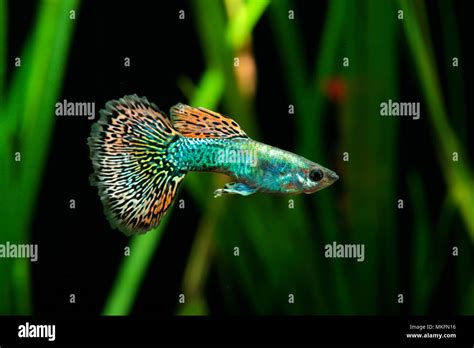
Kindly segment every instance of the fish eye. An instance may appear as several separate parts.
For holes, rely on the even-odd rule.
[[[316,182],[320,181],[323,177],[324,175],[322,170],[320,169],[315,169],[310,172],[309,177],[311,181]]]

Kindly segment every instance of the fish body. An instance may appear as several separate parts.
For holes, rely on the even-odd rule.
[[[230,194],[250,195],[256,192],[284,194],[313,193],[330,185],[339,178],[336,173],[299,155],[256,141],[247,136],[235,121],[230,118],[203,108],[195,108],[182,104],[177,104],[171,108],[169,117],[146,99],[133,95],[108,102],[98,122],[94,124],[88,141],[94,172],[91,177],[91,183],[98,187],[105,213],[112,226],[128,234],[143,233],[157,226],[171,204],[181,182],[188,172],[218,172],[229,176],[234,180],[214,192],[215,197]]]
[[[247,138],[218,139],[214,138],[207,139],[182,137],[171,146],[172,156],[176,158],[179,167],[186,171],[216,172],[228,175],[237,182],[244,183],[260,192],[285,194],[302,193],[300,192],[312,193],[325,187],[338,178],[334,172],[320,166],[327,173],[327,177],[318,182],[311,182],[308,177],[311,170],[315,168],[315,164],[302,157],[287,151]]]

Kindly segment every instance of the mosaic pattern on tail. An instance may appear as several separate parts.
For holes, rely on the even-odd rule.
[[[215,197],[232,194],[247,196],[257,192],[288,194],[316,192],[332,184],[339,178],[333,171],[295,154],[252,140],[246,134],[235,121],[228,117],[203,108],[195,108],[182,104],[172,106],[169,118],[145,98],[132,95],[107,103],[98,122],[94,124],[88,141],[94,170],[90,183],[98,187],[105,213],[112,226],[128,234],[143,233],[157,226],[172,203],[180,184],[187,172],[194,171],[223,173],[233,178],[234,182],[229,183],[214,192]]]
[[[185,175],[167,155],[167,146],[178,139],[179,135],[172,127],[168,118],[153,103],[149,103],[147,99],[134,96],[127,96],[117,101],[111,101],[106,104],[105,110],[101,110],[101,116],[98,122],[93,125],[91,135],[88,141],[94,172],[91,176],[91,184],[98,187],[106,216],[114,228],[118,228],[126,234],[143,233],[158,225],[161,218],[170,205],[181,181]]]

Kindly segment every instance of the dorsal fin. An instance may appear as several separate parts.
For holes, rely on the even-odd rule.
[[[232,138],[236,137],[247,138],[246,134],[234,120],[228,117],[201,107],[196,108],[180,103],[179,103],[170,108],[170,117],[174,128],[184,136],[195,138]]]

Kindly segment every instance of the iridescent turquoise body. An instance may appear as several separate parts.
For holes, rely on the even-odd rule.
[[[291,193],[311,193],[319,190],[329,185],[338,178],[336,174],[330,170],[293,153],[247,138],[226,138],[222,139],[210,138],[194,138],[180,137],[168,148],[168,158],[175,163],[177,168],[185,172],[190,171],[223,173],[233,178],[237,182],[243,183],[261,192],[286,194]],[[326,175],[320,182],[312,182],[308,177],[310,172],[316,168],[322,169]]]

